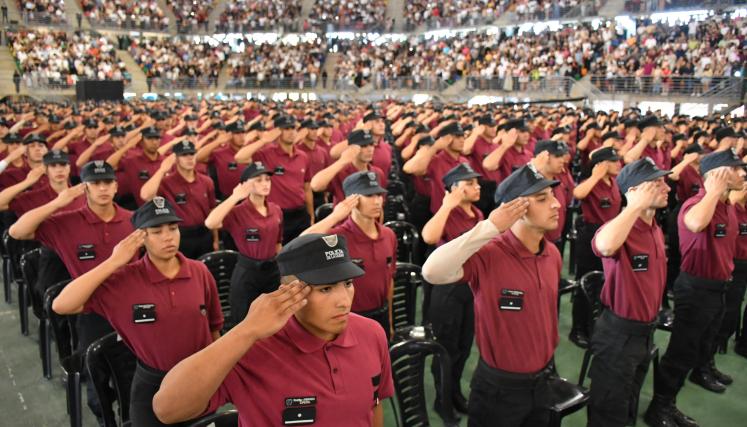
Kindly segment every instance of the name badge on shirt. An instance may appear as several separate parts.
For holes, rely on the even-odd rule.
[[[238,166],[236,162],[229,162],[227,166],[228,170],[234,170],[238,169]]]
[[[649,256],[644,254],[639,255],[633,255],[631,258],[631,267],[634,272],[643,272],[648,271],[649,260]]]
[[[747,223],[740,223],[739,226],[739,235],[742,236],[747,235]]]
[[[283,166],[277,165],[274,170],[274,175],[282,176],[285,172],[285,170]]]
[[[148,171],[146,170],[140,170],[138,173],[138,178],[141,180],[146,181],[150,179],[150,176]]]
[[[96,259],[95,244],[79,244],[78,246],[77,255],[78,259],[82,261],[85,260],[91,260]]]
[[[176,196],[174,197],[176,205],[177,204],[186,204],[187,202],[187,198],[186,193],[179,193],[174,195]]]
[[[315,423],[316,413],[316,396],[311,396],[309,397],[289,397],[284,399],[285,403],[285,408],[282,413],[283,425],[306,425]]]
[[[261,240],[260,236],[259,229],[255,228],[249,228],[245,230],[245,240],[248,242],[258,242]]]
[[[604,209],[606,209],[611,208],[612,204],[609,198],[602,198],[600,201],[600,207]]]
[[[502,311],[519,311],[523,310],[524,292],[519,290],[503,289],[501,291],[501,296],[499,300],[499,309]]]
[[[379,374],[373,377],[372,378],[372,384],[374,388],[373,399],[374,405],[376,406],[380,403],[379,394],[379,387],[381,380],[381,375],[379,372]]]
[[[715,227],[714,237],[718,238],[722,238],[727,236],[726,228],[726,224],[716,224]]]
[[[364,260],[360,258],[352,258],[351,260],[354,264],[360,268],[365,271],[365,267]]]
[[[156,308],[155,304],[134,304],[133,307],[133,322],[137,324],[146,323],[152,323],[156,321]]]

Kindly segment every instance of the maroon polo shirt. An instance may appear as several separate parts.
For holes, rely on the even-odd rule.
[[[27,191],[16,196],[9,204],[9,209],[18,217],[33,209],[46,204],[55,199],[58,195],[48,183],[40,189]],[[81,195],[67,206],[57,211],[56,213],[66,212],[82,208],[88,203],[85,195]]]
[[[314,144],[314,148],[310,148],[306,145],[302,143],[296,145],[295,147],[306,154],[309,159],[310,165],[310,174],[312,177],[320,171],[331,165],[331,159],[328,151],[318,142]]]
[[[231,210],[223,221],[223,228],[230,233],[240,253],[249,258],[257,260],[267,260],[275,257],[277,253],[277,244],[281,244],[283,236],[282,213],[281,208],[272,202],[266,201],[267,216],[261,215],[247,198]]]
[[[734,268],[734,259],[737,237],[739,233],[735,207],[722,201],[718,201],[712,220],[703,231],[696,233],[689,231],[684,223],[684,218],[687,212],[705,196],[705,190],[701,189],[698,194],[685,201],[679,213],[677,222],[680,242],[681,264],[681,271],[700,278],[723,281],[730,279]]]
[[[430,178],[426,175],[421,176],[412,176],[413,186],[415,191],[419,194],[426,197],[430,198],[431,186]]]
[[[119,164],[119,168],[122,173],[120,183],[123,187],[125,191],[120,191],[120,195],[129,193],[133,195],[138,206],[140,206],[145,203],[140,197],[140,191],[142,187],[153,175],[160,167],[163,157],[159,154],[155,160],[149,159],[143,152],[137,155],[123,159]]]
[[[533,157],[533,153],[528,144],[526,147],[520,147],[515,145],[506,151],[501,160],[498,170],[498,178],[497,183],[505,179],[517,169],[527,164]]]
[[[610,185],[601,180],[597,183],[589,194],[581,202],[582,217],[587,224],[601,225],[609,221],[620,213],[622,202],[622,196],[616,181],[614,177],[610,177]]]
[[[189,183],[177,170],[169,173],[163,179],[160,184],[159,193],[171,202],[175,212],[184,221],[179,225],[187,227],[202,226],[209,213],[216,205],[214,182],[208,177],[199,173],[195,173],[195,180]]]
[[[287,154],[278,143],[273,143],[259,150],[254,156],[254,160],[263,162],[266,168],[274,172],[272,179],[272,189],[268,197],[269,201],[275,203],[282,209],[297,209],[305,206],[305,192],[304,185],[310,182],[312,175],[308,156],[302,151],[294,149],[292,155]]]
[[[343,189],[343,185],[344,179],[353,174],[359,172],[359,171],[352,163],[345,166],[329,183],[327,190],[333,197],[333,203],[336,204],[344,200],[345,196]],[[375,173],[381,187],[386,188],[388,184],[387,177],[381,169],[371,164],[367,164],[367,170]]]
[[[382,170],[385,174],[385,176],[388,176],[391,169],[392,163],[392,147],[382,138],[375,146],[373,157],[372,164]]]
[[[225,198],[232,194],[234,188],[240,183],[241,174],[246,165],[240,165],[235,161],[234,156],[239,150],[228,144],[214,150],[211,155],[208,163],[214,167],[218,181],[217,185],[220,192]]]
[[[114,216],[109,222],[105,222],[89,209],[88,204],[77,210],[58,213],[48,218],[40,224],[35,233],[35,239],[56,252],[64,263],[72,277],[76,278],[97,266],[111,255],[114,246],[134,231],[130,221],[132,212],[115,205],[116,212]]]
[[[16,167],[11,164],[0,174],[0,190],[4,189],[19,183],[26,179],[27,176],[31,169],[28,164],[24,160],[23,166],[20,167]],[[30,190],[34,190],[41,189],[48,184],[48,178],[46,175],[42,175],[38,181],[30,187]]]
[[[469,157],[470,163],[474,170],[482,175],[483,179],[490,180],[497,182],[501,181],[500,170],[488,171],[483,167],[482,163],[485,158],[486,157],[499,146],[490,142],[482,137],[478,137],[474,145],[471,153]]]
[[[738,224],[738,231],[739,229],[735,250],[735,260],[747,260],[747,209],[743,206],[739,204],[735,204],[734,207],[735,207]]]
[[[346,221],[330,230],[330,234],[339,234],[345,236],[348,246],[348,251],[353,262],[365,271],[365,275],[354,279],[355,295],[351,310],[359,313],[379,309],[386,305],[388,293],[396,268],[397,240],[393,231],[389,228],[376,222],[378,238],[373,240],[353,221],[351,216]]]
[[[445,192],[445,186],[442,180],[443,176],[449,171],[461,163],[470,163],[466,157],[460,155],[455,159],[445,150],[440,150],[432,159],[428,166],[426,174],[430,181],[431,186],[430,191],[430,206],[431,212],[435,214],[441,206]]]
[[[659,169],[665,170],[669,170],[667,159],[668,155],[664,151],[659,149],[655,145],[652,147],[649,143],[644,149],[641,155],[641,159],[647,157],[651,158]]]
[[[557,304],[558,286],[562,265],[560,254],[556,246],[546,239],[542,242],[543,248],[539,255],[532,254],[511,231],[507,230],[489,242],[467,260],[463,267],[463,281],[469,283],[474,295],[476,341],[482,359],[491,367],[514,373],[535,373],[544,368],[552,358],[559,341],[558,332]]]
[[[93,144],[86,139],[82,138],[69,144],[68,149],[70,157],[71,171],[71,176],[77,176],[79,173],[76,163],[81,154]],[[104,161],[116,151],[109,141],[96,148],[96,149],[88,161],[100,160],[104,160]]]
[[[99,286],[85,305],[84,311],[96,313],[107,319],[138,359],[148,366],[163,371],[168,371],[180,361],[213,343],[212,331],[220,331],[224,320],[215,281],[208,269],[202,262],[188,259],[177,252],[180,268],[175,278],[168,279],[155,267],[147,255],[118,269],[103,284]],[[155,305],[155,321],[135,320],[136,306]]]
[[[471,203],[470,208],[471,216],[460,207],[457,207],[451,210],[445,224],[439,246],[460,236],[474,227],[478,222],[483,220],[484,216],[482,212]]]
[[[689,164],[682,171],[676,184],[676,191],[677,197],[680,202],[684,202],[691,197],[695,196],[704,186],[704,182],[702,177],[695,167]]]
[[[283,426],[283,413],[291,407],[300,407],[304,398],[313,398],[315,411],[314,425],[329,427],[370,427],[373,423],[373,410],[378,403],[394,395],[390,358],[386,336],[380,325],[374,321],[351,313],[346,327],[335,340],[328,342],[314,336],[305,330],[293,315],[282,330],[272,336],[256,342],[231,370],[210,401],[206,413],[212,412],[231,401],[239,412],[239,426]]]
[[[660,309],[664,289],[666,285],[667,263],[663,232],[654,219],[650,225],[638,217],[624,243],[617,252],[606,258],[596,248],[596,235],[608,225],[600,227],[592,241],[592,249],[596,255],[602,259],[605,277],[605,281],[601,294],[602,303],[620,317],[631,320],[649,323],[655,320]]]

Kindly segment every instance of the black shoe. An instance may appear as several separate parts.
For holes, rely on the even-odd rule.
[[[454,409],[458,412],[464,414],[468,414],[468,401],[460,391],[452,398]]]
[[[443,421],[446,426],[458,425],[461,419],[453,410],[449,413],[443,408],[439,399],[436,399],[434,403],[434,410],[439,416]]]
[[[715,363],[713,360],[708,364],[707,368],[712,376],[719,382],[726,386],[733,384],[733,378],[730,376],[718,370],[715,365]]]
[[[726,386],[720,382],[708,372],[704,370],[694,371],[689,376],[690,381],[700,386],[709,391],[716,393],[724,393],[726,389]]]
[[[669,406],[664,405],[653,399],[644,415],[644,420],[647,425],[651,427],[678,427],[674,420],[672,419]]]
[[[670,413],[671,417],[674,421],[678,427],[699,427],[698,423],[692,418],[684,414],[673,404],[672,404],[670,408]]]
[[[585,334],[578,330],[571,330],[569,336],[569,340],[579,347],[585,349],[589,348],[589,339]]]

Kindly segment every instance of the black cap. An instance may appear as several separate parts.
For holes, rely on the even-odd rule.
[[[570,129],[569,128],[565,126],[554,128],[551,134],[551,136],[554,136],[558,134],[566,134],[570,133]]]
[[[318,128],[322,128],[331,127],[333,126],[328,122],[325,120],[321,120],[317,122],[316,123]]]
[[[499,184],[495,193],[495,201],[496,205],[509,202],[519,197],[528,196],[536,193],[548,187],[556,187],[560,182],[556,180],[548,180],[531,165],[524,165],[516,170]]]
[[[196,153],[195,145],[191,142],[184,140],[172,146],[172,152],[177,156],[190,155]]]
[[[346,197],[355,194],[363,195],[366,196],[385,193],[388,191],[380,186],[376,173],[369,171],[363,171],[354,173],[345,178],[342,185],[344,193]]]
[[[254,162],[247,165],[247,167],[243,171],[240,178],[240,182],[244,182],[250,179],[264,174],[272,176],[274,171],[267,169],[265,165],[261,162]]]
[[[200,118],[197,115],[193,114],[188,114],[190,115],[186,115],[184,118],[185,121],[196,121]]]
[[[668,170],[662,170],[658,168],[653,160],[649,157],[644,157],[624,166],[616,178],[620,191],[624,194],[631,188],[648,181],[652,181],[664,176],[671,174],[672,172]]]
[[[124,136],[128,133],[125,129],[120,126],[115,126],[109,132],[112,137],[119,137]]]
[[[39,134],[28,134],[25,139],[24,137],[23,144],[25,145],[35,143],[41,143],[46,145],[48,143],[47,142],[46,138]]]
[[[590,166],[592,167],[599,163],[603,161],[617,161],[621,160],[616,150],[612,147],[605,147],[595,151],[591,154],[590,161]]]
[[[18,143],[22,142],[23,139],[19,133],[14,132],[8,134],[4,137],[3,138],[3,142],[8,143]]]
[[[157,128],[151,126],[144,129],[143,128],[142,134],[143,138],[160,138],[160,133]]]
[[[55,114],[53,114],[48,117],[48,120],[50,123],[57,124],[61,123],[62,120],[61,117]]]
[[[300,128],[314,129],[318,129],[319,127],[317,123],[314,120],[308,119],[305,120],[300,123]]]
[[[704,152],[703,148],[700,144],[696,142],[687,146],[684,150],[684,154],[694,153],[698,153],[699,154]]]
[[[351,132],[348,136],[347,140],[349,145],[354,145],[365,146],[372,145],[374,142],[372,136],[366,130],[358,129],[360,130],[355,130]]]
[[[438,139],[446,136],[464,136],[464,131],[458,122],[452,122],[447,125],[440,130],[438,134]]]
[[[109,164],[102,160],[96,160],[87,163],[81,168],[80,177],[82,182],[88,182],[104,180],[116,180],[116,176],[114,168]]]
[[[568,146],[565,142],[561,141],[546,140],[542,140],[537,142],[535,146],[534,153],[535,156],[543,152],[544,151],[548,151],[551,155],[559,157],[568,154],[569,150]]]
[[[238,120],[226,126],[225,130],[231,133],[243,133],[245,132],[244,127],[244,122],[240,120]]]
[[[656,116],[652,115],[648,115],[641,119],[638,124],[638,129],[643,130],[648,127],[656,127],[663,126],[662,122]]]
[[[625,128],[634,128],[638,127],[638,121],[634,119],[626,119],[622,122]]]
[[[71,120],[69,121],[68,121],[63,125],[63,129],[67,130],[71,130],[77,127],[77,123],[75,121]]]
[[[608,132],[603,135],[602,134],[601,140],[604,141],[608,139],[623,139],[617,131],[610,131],[612,132]]]
[[[732,137],[737,138],[738,136],[734,129],[730,127],[722,127],[724,128],[717,129],[714,133],[715,139],[720,142],[723,139],[728,137]]]
[[[435,139],[430,135],[425,135],[418,139],[417,140],[417,147],[424,146],[431,146],[435,143]]]
[[[732,149],[716,152],[703,156],[700,161],[700,170],[702,175],[704,175],[709,171],[721,167],[742,167],[746,165],[739,157],[734,149]]]
[[[296,123],[295,119],[291,116],[283,115],[279,115],[274,118],[273,122],[275,128],[286,129],[295,129],[295,125]]]
[[[347,247],[345,236],[333,234],[329,235],[311,233],[303,235],[294,239],[282,248],[276,259],[281,276],[296,276],[302,281],[310,285],[325,285],[334,284],[364,275],[364,271],[352,262]]]
[[[194,136],[198,135],[198,134],[194,128],[188,127],[182,131],[182,135],[180,136]]]
[[[460,164],[451,169],[442,177],[442,181],[444,184],[446,189],[449,190],[451,186],[461,181],[468,180],[474,178],[480,178],[482,175],[478,173],[467,163],[460,163]]]
[[[509,131],[512,129],[517,129],[517,131],[528,132],[529,130],[526,125],[524,119],[512,119],[514,120],[510,120],[503,124],[503,128],[505,131]]]
[[[69,157],[67,153],[61,150],[54,149],[56,150],[51,150],[44,154],[43,159],[43,165],[58,164],[69,164]]]
[[[377,111],[373,111],[363,117],[363,122],[366,123],[366,122],[380,119],[384,119],[383,118]]]
[[[104,124],[113,124],[114,122],[114,118],[111,116],[108,116],[104,117],[103,120],[102,120]]]
[[[258,120],[250,126],[248,130],[251,131],[264,131],[266,130],[262,121],[260,120]]]
[[[83,125],[87,128],[98,128],[98,122],[94,119],[89,119],[91,118],[84,120]]]
[[[496,126],[496,123],[493,116],[488,114],[489,115],[484,115],[478,118],[478,121],[477,119],[479,125],[492,126]]]
[[[686,140],[687,138],[687,136],[681,133],[677,133],[672,136],[672,142],[675,143],[680,140]]]
[[[182,218],[176,215],[172,206],[168,200],[160,196],[156,196],[150,201],[139,207],[133,214],[131,218],[131,222],[135,229],[139,229],[159,226],[163,224],[169,224],[183,221]]]

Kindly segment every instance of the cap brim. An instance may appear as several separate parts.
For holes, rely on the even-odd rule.
[[[183,220],[179,217],[175,215],[167,215],[154,218],[138,226],[137,228],[140,229],[159,226],[164,224],[168,224],[182,222]]]
[[[521,193],[518,197],[523,197],[532,195],[541,191],[548,187],[554,187],[560,184],[560,181],[556,180],[550,180],[545,179],[537,182]]]
[[[368,196],[380,194],[385,194],[389,192],[385,189],[379,186],[375,187],[368,188],[364,190],[349,194],[345,193],[346,198],[347,197],[353,194],[363,195],[364,196]]]
[[[84,182],[92,182],[105,180],[109,180],[116,181],[116,174],[112,173],[113,174],[101,174],[84,177],[81,177],[81,181]]]
[[[345,262],[318,269],[295,274],[299,279],[308,284],[313,285],[329,285],[355,278],[362,276],[366,273],[351,261]]]
[[[449,187],[454,184],[458,183],[458,182],[467,180],[475,178],[482,178],[481,174],[476,172],[473,172],[462,175],[461,175],[450,184]]]
[[[657,179],[661,177],[667,176],[673,173],[669,170],[658,170],[646,177],[643,181],[644,182],[652,181]]]
[[[176,153],[175,152],[176,156],[190,155],[196,154],[196,150],[185,150],[187,151],[178,152],[180,153]]]

